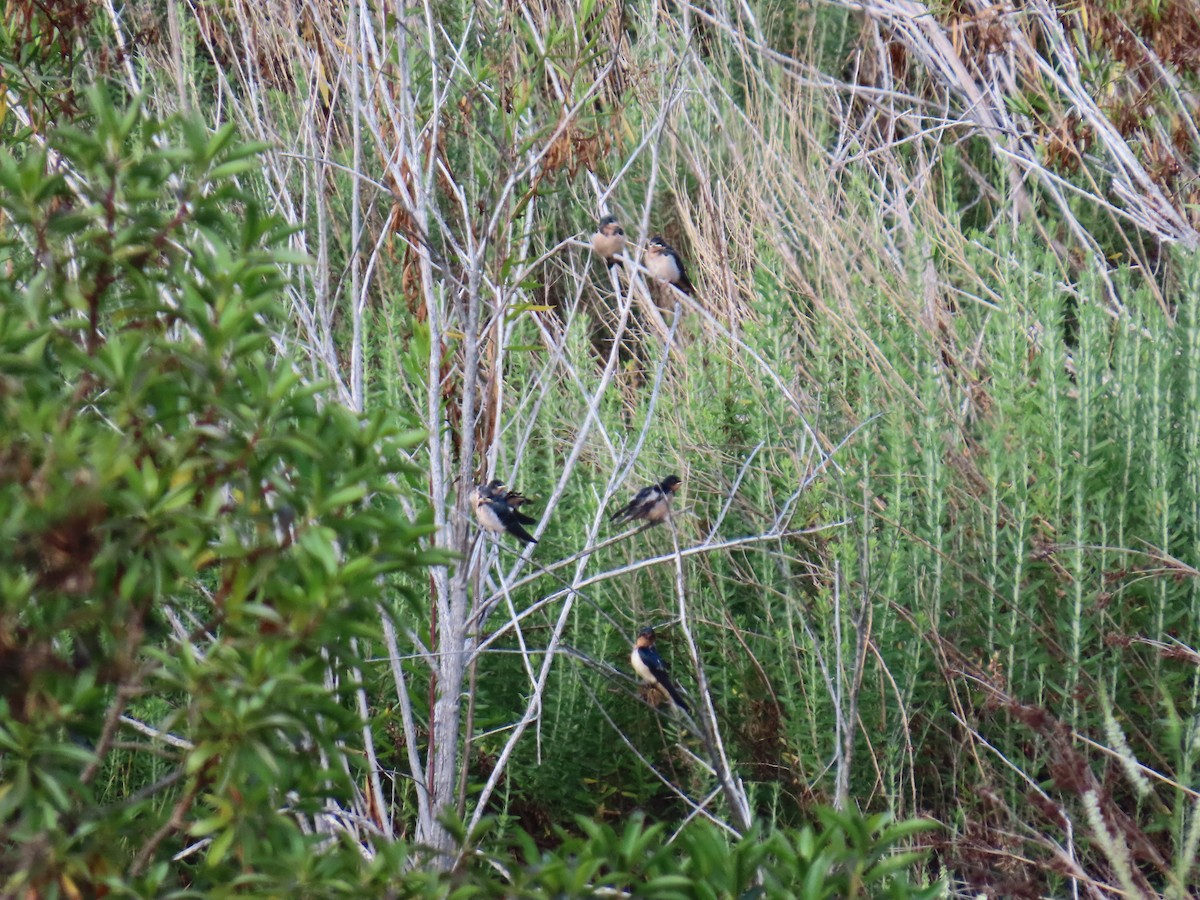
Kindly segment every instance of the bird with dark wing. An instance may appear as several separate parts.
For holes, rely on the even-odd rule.
[[[609,268],[622,265],[620,257],[626,246],[626,238],[624,230],[615,216],[607,215],[600,220],[597,231],[593,235],[591,241],[593,252],[603,260]]]
[[[495,534],[506,532],[516,537],[524,543],[537,543],[536,539],[526,531],[523,526],[536,524],[537,520],[520,512],[519,507],[530,500],[518,492],[504,490],[504,483],[498,480],[494,480],[488,484],[476,486],[473,491],[472,502],[476,518],[485,531]]]
[[[672,475],[664,479],[661,483],[643,488],[635,495],[631,501],[612,515],[609,520],[615,523],[630,520],[641,519],[650,524],[657,524],[663,521],[670,511],[670,498],[679,488],[682,483],[678,476]]]
[[[685,270],[682,259],[677,251],[665,242],[661,236],[655,236],[649,241],[644,259],[645,266],[652,276],[658,280],[672,285],[685,294],[693,297],[695,290]]]
[[[532,501],[521,493],[516,491],[503,491],[503,499],[506,504],[515,511],[521,506]],[[517,519],[524,524],[536,524],[537,520],[517,512]]]
[[[661,657],[655,648],[656,635],[652,627],[644,627],[638,633],[630,658],[633,669],[642,681],[649,685],[657,687],[672,701],[687,714],[691,715],[691,710],[678,688],[672,680]]]

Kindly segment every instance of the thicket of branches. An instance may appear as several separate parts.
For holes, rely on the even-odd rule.
[[[1193,5],[1166,1],[1130,16],[1102,4],[997,6],[978,3],[689,4],[592,2],[371,4],[227,0],[124,7],[6,7],[5,134],[36,143],[56,119],[79,112],[74,87],[99,75],[161,116],[180,111],[263,143],[262,166],[228,175],[290,226],[284,318],[270,329],[275,353],[328,387],[321,401],[423,432],[395,498],[409,520],[432,508],[432,545],[457,556],[421,577],[388,580],[353,664],[329,660],[329,678],[359,683],[357,744],[342,759],[356,786],[318,828],[376,852],[402,836],[437,851],[433,863],[466,865],[490,815],[554,846],[572,814],[603,821],[643,811],[677,829],[701,819],[729,837],[810,823],[819,804],[935,820],[927,878],[993,896],[1190,896],[1197,880],[1200,646],[1200,325],[1196,308],[1197,14]],[[587,236],[604,212],[619,213],[634,247],[659,232],[683,252],[699,290],[693,299],[651,282],[635,264],[608,272],[588,255]],[[642,624],[659,625],[662,651],[697,703],[694,722],[649,708],[626,667],[630,641]],[[536,499],[538,545],[481,539],[469,510],[469,487],[495,476]],[[669,527],[614,535],[605,514],[635,489],[674,472],[685,480]],[[133,759],[114,756],[112,778],[139,786]],[[318,527],[325,512],[301,508],[296,528]]]

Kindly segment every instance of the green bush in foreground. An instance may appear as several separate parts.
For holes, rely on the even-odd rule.
[[[417,539],[428,530],[401,517],[393,502],[396,481],[412,469],[403,451],[410,438],[322,399],[272,351],[286,233],[236,186],[235,176],[255,165],[254,149],[190,122],[170,127],[151,121],[138,106],[119,113],[97,91],[86,128],[59,128],[42,144],[26,133],[0,151],[0,410],[0,894],[81,896],[108,889],[152,895],[176,886],[294,884],[340,857],[331,849],[319,866],[298,821],[354,795],[362,731],[345,683],[356,661],[354,638],[375,634],[382,576],[416,569],[425,561]],[[357,870],[361,852],[347,846],[341,862]]]
[[[915,834],[932,826],[925,822],[891,823],[886,815],[867,817],[820,808],[816,812],[819,825],[749,835],[735,841],[707,820],[691,823],[672,840],[662,825],[649,826],[638,816],[615,828],[585,819],[577,820],[583,836],[560,835],[563,841],[552,851],[539,851],[528,837],[520,834],[514,841],[513,854],[524,864],[498,884],[492,871],[507,868],[504,858],[477,857],[471,869],[477,897],[487,883],[494,886],[481,895],[531,898],[605,896],[621,895],[642,898],[698,898],[796,897],[801,898],[932,898],[944,895],[944,886],[916,887],[908,875],[924,854],[899,849]]]

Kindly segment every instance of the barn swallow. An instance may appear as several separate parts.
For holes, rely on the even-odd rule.
[[[655,236],[649,241],[644,260],[646,268],[656,279],[673,285],[682,292],[690,296],[694,295],[694,288],[687,275],[681,258],[677,251],[665,242],[661,236]]]
[[[690,716],[691,711],[678,688],[672,681],[661,657],[654,646],[656,638],[653,628],[644,626],[638,633],[630,658],[633,669],[642,680],[649,685],[658,687],[679,707]]]
[[[496,534],[506,531],[525,543],[538,542],[522,526],[536,524],[537,520],[519,512],[518,507],[529,500],[517,491],[504,491],[502,482],[494,481],[486,485],[475,486],[472,499],[476,518],[485,531]]]
[[[606,215],[600,220],[598,228],[591,241],[593,252],[604,260],[609,268],[623,265],[618,257],[624,250],[626,243],[625,232],[614,215]]]
[[[610,521],[615,522],[637,519],[642,519],[653,525],[662,522],[670,511],[669,501],[672,494],[677,491],[682,482],[678,477],[670,475],[659,484],[649,486],[640,490],[629,503],[611,516]]]

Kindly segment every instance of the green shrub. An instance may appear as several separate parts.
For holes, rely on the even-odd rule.
[[[392,573],[414,571],[427,561],[418,541],[429,528],[401,517],[394,502],[397,482],[412,470],[404,451],[415,437],[326,401],[275,353],[288,233],[238,187],[237,175],[257,166],[256,148],[235,143],[230,127],[213,132],[194,122],[157,123],[136,104],[121,112],[97,90],[88,116],[52,132],[44,145],[25,132],[0,150],[0,380],[0,850],[1,894],[72,897],[108,890],[147,895],[224,885],[273,890],[360,872],[362,851],[350,840],[313,855],[312,812],[338,810],[361,778],[352,746],[362,727],[346,695],[357,657],[354,639],[376,633],[381,587]]]
[[[923,854],[902,849],[914,835],[932,826],[918,820],[894,824],[885,814],[869,817],[817,808],[818,823],[797,829],[779,829],[763,835],[755,831],[737,840],[705,820],[693,822],[672,837],[662,824],[650,825],[638,814],[616,827],[581,818],[576,821],[582,834],[575,835],[559,830],[560,843],[551,850],[539,849],[523,831],[513,836],[511,856],[476,854],[458,877],[461,891],[465,882],[488,896],[533,898],[611,896],[708,900],[719,898],[795,897],[800,898],[934,898],[945,894],[941,884],[920,888],[909,875]],[[520,860],[521,866],[513,867],[513,856]]]

